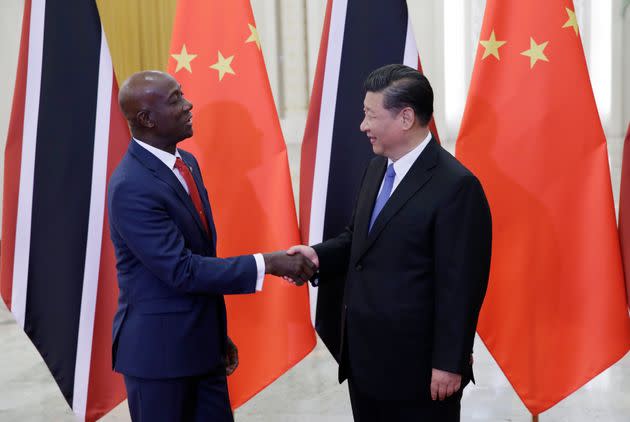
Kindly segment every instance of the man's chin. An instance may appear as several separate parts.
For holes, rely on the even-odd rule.
[[[192,126],[189,126],[191,127],[184,131],[182,138],[182,140],[189,138],[193,136],[193,130]]]

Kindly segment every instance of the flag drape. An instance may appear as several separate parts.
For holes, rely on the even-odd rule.
[[[520,1],[488,0],[470,88],[456,148],[456,156],[480,178],[490,203],[493,220],[493,252],[489,285],[478,326],[479,334],[514,388],[532,414],[539,414],[567,396],[626,354],[630,344],[630,323],[627,313],[606,143],[591,87],[573,4],[570,0],[542,0]]]
[[[80,419],[94,422],[125,398],[122,377],[111,370],[111,324],[116,307],[117,293],[114,252],[111,244],[105,210],[106,180],[126,149],[129,138],[128,128],[117,107],[117,87],[108,48],[95,3],[76,0],[26,0],[16,84],[5,155],[0,289],[3,299],[46,363],[66,400]]]
[[[177,8],[170,53],[169,70],[181,84],[184,94],[193,104],[194,136],[181,144],[182,148],[192,152],[199,162],[208,192],[218,233],[218,253],[222,257],[284,249],[300,242],[286,148],[267,76],[257,29],[248,0],[179,0]],[[308,314],[308,292],[306,287],[297,288],[276,277],[267,277],[262,292],[241,297],[226,296],[229,335],[239,347],[240,367],[228,380],[232,405],[237,407],[266,386],[309,353],[315,345],[315,336]]]
[[[315,75],[302,147],[300,182],[300,228],[303,242],[312,245],[340,234],[349,222],[362,174],[373,154],[372,149],[365,135],[358,130],[363,117],[363,82],[372,71],[387,64],[400,63],[421,70],[418,52],[405,0],[328,0]],[[337,358],[339,349],[341,309],[344,285],[344,279],[311,289],[311,308],[318,333],[332,354]],[[432,133],[438,137],[433,120],[431,126]]]

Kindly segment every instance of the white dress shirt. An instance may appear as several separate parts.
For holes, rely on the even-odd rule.
[[[133,139],[136,143],[151,153],[167,166],[174,174],[183,186],[187,193],[190,193],[184,178],[175,167],[176,159],[181,157],[177,148],[174,155],[143,142],[133,137]],[[257,268],[257,273],[256,290],[261,291],[263,286],[265,271],[265,264],[261,253],[253,254]]]
[[[432,137],[431,132],[427,136],[419,145],[396,161],[388,159],[388,166],[393,163],[395,174],[394,182],[390,196],[391,197],[397,187],[408,172],[414,163],[419,157],[428,144]],[[384,179],[379,190],[379,194],[383,187]]]

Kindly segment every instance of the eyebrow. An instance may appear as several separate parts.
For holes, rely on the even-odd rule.
[[[170,99],[176,94],[181,91],[181,86],[177,86],[177,87],[173,89],[173,91],[169,94],[167,98]]]

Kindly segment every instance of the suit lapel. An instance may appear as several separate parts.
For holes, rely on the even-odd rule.
[[[184,188],[171,169],[166,166],[158,158],[132,140],[129,149],[130,153],[143,163],[146,167],[152,171],[155,176],[171,187],[197,223],[200,230],[205,233],[206,231],[200,218],[189,195]]]
[[[368,205],[369,213],[362,213],[367,215],[368,224],[365,225],[365,233],[367,238],[359,256],[361,256],[369,249],[381,232],[395,215],[409,200],[414,194],[418,191],[429,181],[433,174],[434,169],[437,163],[438,152],[439,146],[436,141],[432,139],[418,158],[400,183],[394,191],[375,221],[371,231],[367,233],[369,221],[376,196],[376,194],[372,194],[370,198],[371,202]],[[380,178],[372,189],[379,190],[386,167],[386,161],[383,170],[379,169]]]

